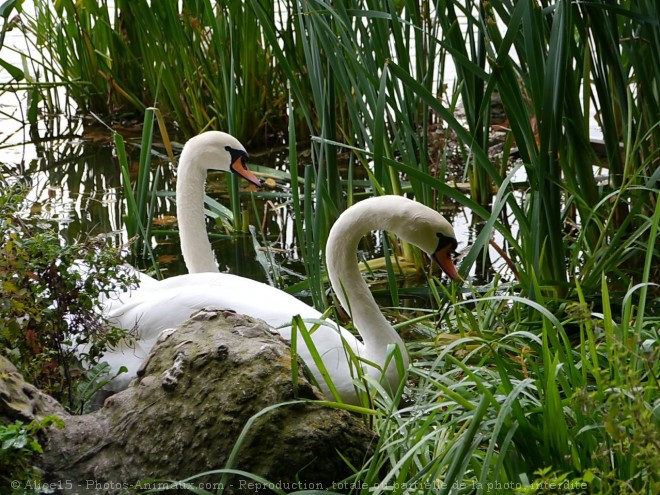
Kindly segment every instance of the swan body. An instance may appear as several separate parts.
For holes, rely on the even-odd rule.
[[[191,138],[185,146],[180,158],[177,182],[177,208],[183,256],[190,273],[159,281],[146,279],[138,289],[106,303],[107,316],[114,325],[138,331],[134,347],[124,344],[103,356],[114,371],[125,365],[129,373],[122,374],[110,384],[113,391],[125,388],[155,343],[160,333],[187,320],[194,311],[207,307],[221,307],[261,319],[278,330],[283,338],[291,340],[292,318],[297,315],[317,322],[322,317],[321,313],[287,293],[260,282],[230,274],[219,273],[206,232],[203,210],[204,183],[208,169],[230,170],[258,185],[258,179],[247,169],[247,154],[241,144],[230,135],[213,131]],[[403,341],[381,313],[359,271],[356,252],[360,237],[375,229],[391,230],[403,239],[416,245],[433,257],[450,277],[458,276],[449,253],[457,246],[452,226],[437,212],[411,200],[397,196],[381,196],[361,201],[344,212],[331,229],[327,246],[327,267],[332,287],[340,302],[352,317],[362,341],[345,329],[331,322],[319,327],[310,335],[342,401],[349,403],[359,403],[353,383],[356,374],[353,363],[347,358],[346,345],[364,362],[363,370],[394,392],[403,378],[397,370],[395,361],[390,354],[395,346],[399,347],[405,370],[408,365],[408,357]],[[303,340],[299,337],[297,351],[316,379],[324,393],[331,399],[330,391]],[[386,361],[391,363],[383,370]]]

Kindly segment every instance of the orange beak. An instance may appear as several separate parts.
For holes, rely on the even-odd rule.
[[[458,277],[458,272],[454,263],[451,257],[452,245],[448,245],[443,248],[438,250],[434,253],[432,257],[438,264],[443,271],[449,278],[453,280]]]
[[[255,176],[253,172],[249,170],[246,163],[244,162],[242,157],[238,157],[232,164],[230,168],[232,172],[242,177],[249,182],[257,186],[257,187],[261,187],[262,181]]]

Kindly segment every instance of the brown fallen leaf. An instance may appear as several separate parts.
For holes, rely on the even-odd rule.
[[[153,223],[154,225],[162,227],[167,226],[172,226],[176,224],[177,222],[177,217],[172,215],[162,215],[164,216],[160,216],[153,219]]]

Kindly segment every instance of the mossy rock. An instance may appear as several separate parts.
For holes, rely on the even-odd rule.
[[[242,438],[231,467],[260,476],[285,489],[327,487],[351,474],[347,464],[362,465],[371,452],[375,436],[360,419],[346,412],[298,400],[322,398],[319,391],[301,375],[295,395],[291,375],[291,358],[288,345],[263,322],[227,311],[210,309],[201,311],[175,330],[164,332],[129,388],[108,398],[99,411],[81,416],[68,416],[55,401],[40,393],[22,394],[20,385],[14,384],[11,392],[0,392],[0,412],[10,420],[15,415],[6,404],[23,404],[19,409],[26,418],[29,410],[34,417],[56,413],[65,420],[65,429],[50,429],[41,466],[49,481],[67,480],[63,491],[70,493],[125,493],[133,485],[147,479],[180,480],[202,473],[225,468],[238,439]],[[226,493],[254,493],[260,489],[248,478],[232,476],[224,480]],[[221,474],[200,477],[193,483],[208,489],[221,481]],[[17,373],[3,373],[15,380]],[[36,413],[29,404],[36,401]]]

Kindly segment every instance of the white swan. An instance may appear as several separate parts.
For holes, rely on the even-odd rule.
[[[128,296],[108,303],[108,313],[113,323],[124,328],[137,328],[139,339],[134,347],[122,346],[103,356],[115,371],[125,365],[130,372],[121,375],[111,384],[114,390],[125,388],[152,347],[161,331],[175,326],[186,320],[195,310],[211,306],[231,309],[237,312],[261,319],[279,330],[284,339],[291,339],[291,318],[298,314],[304,319],[319,319],[322,315],[316,310],[283,291],[250,279],[218,272],[205,228],[203,209],[204,186],[207,169],[230,170],[257,184],[259,180],[246,168],[247,153],[237,140],[228,134],[212,131],[193,138],[186,143],[179,162],[177,185],[177,210],[184,259],[191,273],[160,281],[148,280]],[[332,286],[343,307],[350,313],[363,341],[341,327],[320,326],[311,336],[342,401],[357,404],[352,372],[342,340],[361,358],[382,368],[395,344],[400,348],[405,369],[408,365],[408,357],[402,340],[381,313],[358,269],[356,251],[360,237],[375,229],[390,230],[406,241],[416,245],[433,257],[451,278],[458,276],[450,255],[457,245],[452,226],[437,211],[400,196],[384,196],[364,200],[345,211],[331,229],[327,246],[327,266]],[[383,385],[395,391],[402,378],[390,356],[391,364],[382,376],[380,369],[365,365],[364,370],[378,380],[384,376]],[[304,342],[298,338],[298,352],[328,397],[332,397]]]

